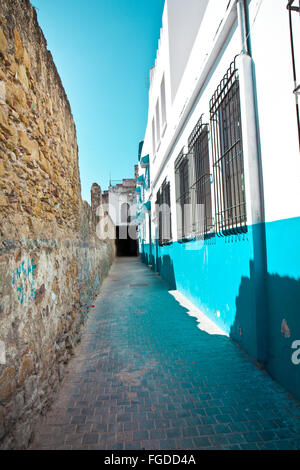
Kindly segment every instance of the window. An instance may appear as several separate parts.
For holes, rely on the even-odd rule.
[[[238,72],[233,62],[217,89],[210,102],[210,116],[213,139],[213,164],[215,191],[215,199],[216,227],[218,232],[224,231],[235,232],[246,227],[246,208],[243,154],[239,90],[239,85]]]
[[[191,205],[190,174],[190,170],[191,166],[190,161],[190,155],[184,155],[182,150],[175,163],[175,171],[176,193],[177,221],[177,225],[178,239],[182,240],[188,238],[192,237],[192,222]]]
[[[160,141],[160,118],[159,105],[159,101],[158,99],[156,106],[156,138],[157,142],[156,143],[158,148]]]
[[[150,187],[150,166],[147,166],[145,172],[145,189],[149,189]]]
[[[139,143],[138,150],[138,160],[140,161],[142,153],[142,152],[144,141],[142,141]]]
[[[166,123],[166,104],[165,85],[165,78],[163,77],[161,84],[161,111],[162,123],[162,127],[163,129]]]
[[[193,208],[193,227],[195,234],[202,235],[211,231],[213,226],[212,211],[211,188],[211,179],[209,159],[209,128],[208,124],[202,124],[202,117],[201,117],[191,135],[189,139],[189,151],[192,155],[193,163],[193,175],[191,188],[194,193],[192,198]]]
[[[130,217],[129,212],[130,214],[130,207],[128,203],[123,203],[121,206],[121,223],[129,223],[131,218]]]
[[[162,245],[171,242],[172,238],[171,221],[171,216],[170,193],[170,183],[165,180],[157,194],[156,207],[158,212],[159,234],[159,244]]]
[[[152,124],[152,146],[153,156],[155,156],[156,152],[156,144],[155,127],[155,121],[153,117]]]

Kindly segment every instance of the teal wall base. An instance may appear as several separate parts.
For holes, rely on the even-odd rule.
[[[165,246],[152,245],[152,258],[149,245],[143,244],[141,248],[141,257],[144,262],[151,265],[170,284],[170,289],[179,291],[184,295],[236,341],[254,358],[262,361],[268,372],[300,400],[300,365],[293,364],[292,359],[293,350],[291,346],[295,340],[300,340],[300,218],[296,218],[248,227],[248,233],[224,236],[213,235],[209,240],[183,243],[176,242]],[[282,331],[283,324],[289,328]],[[264,349],[264,354],[259,353]]]

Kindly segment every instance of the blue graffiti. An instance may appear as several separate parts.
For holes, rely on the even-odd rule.
[[[22,283],[18,288],[17,286],[17,297],[21,304],[23,304],[24,296],[24,287]]]
[[[30,300],[34,302],[36,297],[36,293],[35,282],[34,278],[37,267],[34,262],[34,258],[23,261],[12,271],[12,287],[16,289],[17,298],[20,303],[23,304],[25,300]]]

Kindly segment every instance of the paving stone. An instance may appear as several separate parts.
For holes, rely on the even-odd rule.
[[[76,416],[72,417],[72,424],[85,424],[86,420],[86,416]]]
[[[253,442],[253,443],[244,444],[240,444],[241,451],[242,450],[258,450],[259,448],[257,444]]]
[[[202,448],[204,447],[207,448],[211,447],[211,443],[209,439],[205,437],[195,437],[197,438],[193,438],[193,440],[195,443],[197,447]]]
[[[217,447],[225,445],[227,445],[229,442],[227,438],[227,437],[220,435],[213,435],[208,437],[213,446],[217,446]]]
[[[196,426],[192,426],[184,428],[183,427],[182,433],[183,431],[183,436],[185,437],[198,436],[199,434],[199,432]]]
[[[150,439],[165,439],[166,437],[166,431],[163,429],[152,429],[154,430],[150,430]]]
[[[139,441],[148,440],[149,438],[149,432],[147,431],[136,431],[134,432],[133,433],[133,437],[134,441]]]
[[[166,434],[167,438],[178,438],[182,437],[183,432],[182,429],[178,428],[171,428],[166,430]]]
[[[156,439],[150,439],[150,440],[142,442],[142,449],[149,450],[160,450],[160,440]]]
[[[90,432],[91,430],[92,424],[88,424],[90,423],[86,424],[78,424],[76,427],[76,433],[83,433],[85,434]]]
[[[177,449],[177,445],[175,441],[175,439],[165,439],[160,441],[160,449],[163,450],[175,450]]]
[[[250,432],[248,433],[244,433],[243,436],[245,438],[246,442],[257,442],[262,440],[257,432]]]
[[[83,444],[97,444],[99,437],[100,436],[96,433],[93,433],[89,434],[85,434],[83,437]]]
[[[113,266],[111,272],[104,282],[101,294],[89,319],[80,345],[76,348],[75,355],[68,366],[64,382],[50,413],[39,423],[32,449],[39,449],[174,450],[209,449],[213,450],[230,449],[300,449],[300,403],[290,398],[289,394],[263,371],[257,369],[247,356],[226,337],[209,335],[198,328],[197,323],[172,296],[166,283],[147,269],[138,259],[119,258]],[[144,285],[134,289],[127,286],[138,285]]]
[[[214,428],[215,434],[224,434],[231,433],[231,431],[229,427],[230,426],[224,425],[220,424],[222,425],[216,425]]]
[[[92,424],[92,432],[99,432],[104,433],[108,431],[108,425],[106,424],[102,424],[96,423],[98,424]]]
[[[184,450],[191,450],[197,448],[197,447],[193,439],[191,438],[181,438],[183,439],[178,439],[176,440],[177,444],[177,449]]]
[[[68,445],[77,445],[81,444],[83,439],[83,435],[77,433],[75,434],[70,434],[66,435],[65,443]]]

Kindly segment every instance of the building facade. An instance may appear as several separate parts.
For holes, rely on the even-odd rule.
[[[110,183],[108,190],[103,192],[102,200],[108,214],[115,228],[114,236],[116,240],[116,252],[117,256],[137,256],[137,250],[136,217],[136,194],[135,190],[136,186],[137,166],[135,166],[135,178],[125,179],[114,184]]]
[[[294,395],[300,399],[300,185],[299,118],[297,76],[300,72],[300,49],[299,2],[283,0],[166,0],[156,61],[150,72],[148,121],[144,139],[139,146],[139,174],[137,182],[139,249],[142,259],[170,283],[170,289],[177,289],[225,331]]]

